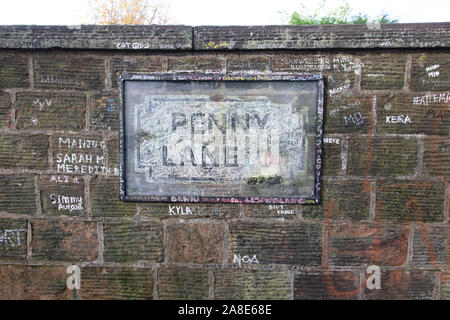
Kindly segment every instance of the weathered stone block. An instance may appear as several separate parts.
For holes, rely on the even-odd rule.
[[[214,299],[239,300],[258,300],[262,299],[287,300],[291,298],[291,286],[289,278],[288,271],[245,270],[227,270],[223,271],[215,271],[214,275],[215,279]]]
[[[327,80],[327,102],[339,100],[341,96],[349,93],[356,88],[356,75],[361,72],[362,64],[352,55],[337,54],[335,55],[319,55],[308,52],[299,54],[278,54],[273,57],[272,68],[272,72],[290,72],[321,73]]]
[[[406,58],[405,54],[371,54],[373,55],[362,56],[361,60],[363,64],[361,75],[361,89],[366,90],[373,90],[388,89],[390,90],[403,88],[405,79],[405,74]]]
[[[0,52],[0,89],[5,88],[19,88],[28,87],[29,85],[28,59],[27,55],[16,52]]]
[[[157,262],[162,262],[163,248],[163,231],[161,223],[151,222],[142,222],[138,223],[132,222],[106,222],[103,228],[104,234],[104,260],[108,262],[134,262],[138,261]]]
[[[227,72],[253,71],[266,72],[270,72],[270,57],[261,55],[253,56],[255,55],[232,55],[227,58]]]
[[[438,176],[449,177],[450,173],[450,137],[436,137],[432,137],[424,139],[423,173],[426,175],[433,176]]]
[[[80,177],[69,178],[67,177],[59,177],[52,175],[45,175],[39,177],[38,183],[39,185],[41,205],[41,210],[44,215],[56,216],[60,215],[75,216],[84,216],[86,213],[86,200],[84,192],[84,180]]]
[[[378,133],[418,134],[437,135],[448,135],[450,132],[450,105],[444,101],[450,102],[450,93],[446,94],[437,93],[432,95],[424,95],[396,94],[392,96],[382,96],[378,98],[377,107],[377,125],[376,129]]]
[[[91,199],[92,216],[99,217],[115,217],[134,216],[136,213],[136,203],[121,201],[119,197],[119,181],[118,177],[108,177],[96,176],[91,179],[90,189]]]
[[[85,96],[81,94],[67,93],[62,94],[56,93],[40,93],[25,92],[16,94],[16,101],[14,106],[17,111],[17,129],[38,129],[61,130],[70,130],[74,131],[83,129],[85,126],[86,102]]]
[[[314,270],[309,271],[300,271],[295,275],[294,286],[294,299],[305,300],[343,300],[350,299],[354,300],[358,299],[360,291],[359,280],[359,275],[357,272],[347,271]]]
[[[41,135],[34,135],[24,134],[20,135],[14,134],[2,134],[0,137],[0,168],[10,168],[33,169],[43,170],[48,168],[48,156],[49,140],[48,136],[40,134]]]
[[[410,221],[429,222],[443,221],[444,213],[444,209],[445,191],[443,183],[420,181],[379,181],[376,187],[376,220],[387,220],[395,222],[406,222]]]
[[[358,176],[384,176],[407,175],[414,175],[417,165],[417,156],[418,144],[416,139],[411,137],[353,137],[349,139],[348,155],[348,161],[347,174]]]
[[[318,205],[308,205],[302,206],[303,213],[302,214],[304,218],[321,219],[327,218],[334,219],[366,220],[369,216],[370,198],[370,186],[368,181],[353,181],[351,180],[335,181],[324,180],[326,181],[322,181],[321,190],[321,203]]]
[[[342,162],[341,145],[343,142],[343,140],[339,138],[324,137],[323,141],[322,150],[322,162],[321,175],[326,176],[335,176],[340,174],[342,169]]]
[[[80,298],[86,300],[129,300],[153,299],[153,285],[152,270],[145,268],[121,267],[86,267],[81,269],[81,287],[79,291]]]
[[[34,57],[34,77],[35,87],[46,89],[59,89],[82,90],[102,90],[105,86],[105,59],[88,56],[84,56],[68,54],[63,55],[59,53],[49,54],[36,54]]]
[[[387,270],[381,272],[381,289],[364,289],[364,299],[373,300],[432,300],[435,283],[435,273],[425,271]]]
[[[365,223],[360,222],[356,223],[334,224],[330,226],[329,239],[329,263],[336,266],[369,265],[399,266],[405,262],[407,254],[408,238],[408,227],[383,224]]]
[[[177,223],[167,225],[168,239],[168,253],[170,261],[175,262],[182,262],[186,263],[190,262],[199,264],[206,263],[218,263],[222,261],[224,253],[224,228],[222,224],[216,223]]]
[[[445,226],[433,226],[420,223],[414,228],[413,253],[412,260],[414,267],[425,268],[440,270],[445,269],[447,261],[446,235],[448,234],[448,228]]]
[[[429,91],[450,90],[450,54],[441,52],[443,53],[426,53],[418,54],[413,56],[411,74],[411,81],[410,88],[417,91],[423,90]]]
[[[161,56],[156,56],[144,55],[146,56],[128,54],[121,56],[115,56],[111,58],[111,83],[113,88],[116,88],[118,85],[118,75],[119,75],[125,72],[129,74],[141,73],[160,72],[162,71],[163,61],[164,58]]]
[[[26,219],[12,219],[0,218],[0,258],[17,259],[22,259],[26,257],[27,251],[27,236],[28,232],[27,228],[28,224]]]
[[[169,300],[183,299],[184,300],[207,300],[209,293],[209,287],[208,272],[207,270],[184,268],[168,267],[170,268],[162,268],[158,270],[158,299]]]
[[[169,57],[168,64],[168,69],[171,71],[192,71],[213,72],[222,71],[224,62],[221,58],[214,56],[204,56],[199,55],[195,56]]]
[[[26,214],[33,215],[36,211],[36,201],[34,181],[32,175],[0,175],[0,211],[18,214]]]
[[[31,244],[32,250],[32,258],[37,259],[71,261],[85,261],[87,262],[96,260],[98,255],[98,243],[97,222],[79,221],[36,219],[31,220],[32,232],[32,240]]]
[[[71,299],[73,295],[72,290],[67,289],[66,282],[68,275],[66,272],[66,267],[58,266],[32,266],[10,265],[0,265],[0,295],[3,300],[66,300]]]
[[[284,264],[310,266],[320,265],[322,252],[322,225],[313,223],[287,224],[278,223],[250,222],[238,221],[240,222],[231,222],[229,227],[230,235],[230,252],[229,261],[233,263],[235,255],[247,256],[251,257],[255,256],[260,264]]]
[[[119,104],[119,93],[113,93],[111,94],[96,94],[91,97],[90,104],[90,129],[96,131],[117,131],[119,123],[118,117],[119,111],[118,112]]]

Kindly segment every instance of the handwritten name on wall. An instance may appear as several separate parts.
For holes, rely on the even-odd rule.
[[[87,174],[111,174],[118,175],[119,173],[118,168],[114,167],[109,167],[106,162],[105,156],[106,152],[106,141],[102,140],[81,138],[59,137],[58,140],[58,148],[68,150],[72,152],[56,153],[56,167],[58,172],[64,173]]]

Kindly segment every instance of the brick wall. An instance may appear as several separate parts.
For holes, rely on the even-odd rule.
[[[300,27],[240,27],[80,26],[70,27],[0,26],[0,299],[343,299],[450,299],[449,209],[450,197],[450,24],[425,24]],[[123,202],[119,200],[118,158],[118,101],[117,74],[159,72],[166,71],[292,73],[299,72],[324,73],[327,83],[325,110],[322,204],[317,206],[250,204],[156,204]],[[74,264],[81,268],[81,289],[73,291],[66,288],[67,267]],[[366,283],[370,264],[381,268],[381,289],[368,289]],[[74,167],[60,166],[66,156]]]

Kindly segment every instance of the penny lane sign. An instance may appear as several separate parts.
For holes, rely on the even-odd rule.
[[[246,75],[171,74],[126,75],[119,78],[121,94],[120,123],[120,199],[128,201],[246,203],[277,203],[318,204],[320,194],[320,181],[324,87],[322,75],[300,74]]]

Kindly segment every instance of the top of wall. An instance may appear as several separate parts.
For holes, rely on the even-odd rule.
[[[96,25],[54,26],[20,25],[8,25],[0,26],[0,48],[7,49],[80,49],[137,50],[143,51],[160,50],[194,51],[285,49],[330,49],[413,48],[450,48],[450,23],[416,23],[414,24],[376,24],[352,25],[277,26],[204,26],[194,27],[178,25],[173,26],[148,25],[130,26],[118,25],[114,26]]]

